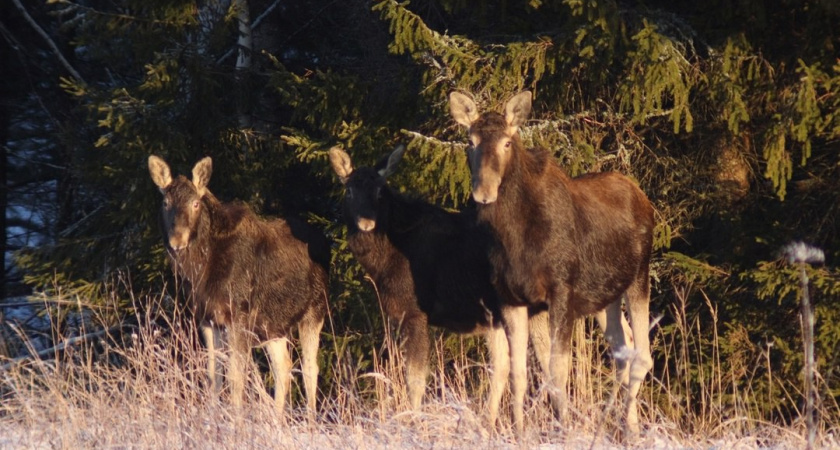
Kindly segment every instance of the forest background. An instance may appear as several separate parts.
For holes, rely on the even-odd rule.
[[[462,208],[470,194],[464,134],[449,116],[447,94],[456,89],[471,93],[482,108],[498,110],[512,94],[528,88],[534,92],[533,118],[521,131],[526,144],[548,148],[572,175],[615,169],[635,179],[657,207],[651,314],[661,319],[654,330],[655,380],[669,379],[665,395],[647,393],[648,406],[690,428],[743,416],[793,426],[802,415],[802,343],[797,272],[779,254],[784,245],[801,240],[825,250],[826,264],[808,268],[815,311],[820,422],[825,430],[837,426],[840,391],[840,290],[838,216],[840,202],[840,3],[833,0],[647,1],[577,0],[549,1],[351,1],[209,0],[43,1],[11,0],[0,4],[0,134],[5,268],[1,285],[5,296],[32,295],[72,299],[76,306],[59,311],[48,301],[57,341],[79,330],[78,314],[111,305],[96,326],[107,328],[138,320],[149,306],[135,299],[172,289],[157,222],[159,195],[145,168],[149,154],[162,156],[184,175],[201,156],[213,156],[215,170],[210,189],[223,200],[241,199],[264,215],[301,215],[334,239],[331,307],[333,322],[325,341],[341,341],[342,352],[354,355],[359,373],[369,370],[385,333],[374,290],[345,247],[339,203],[343,192],[327,161],[327,148],[341,144],[359,165],[372,164],[400,143],[409,147],[400,169],[389,182],[394,188],[448,208]],[[28,352],[9,322],[1,322],[7,358]],[[438,348],[482,352],[473,341],[442,335]],[[322,382],[330,385],[330,364],[336,344],[326,344]],[[700,423],[682,417],[686,414],[704,417]]]

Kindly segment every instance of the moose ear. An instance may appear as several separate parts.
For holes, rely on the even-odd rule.
[[[532,95],[530,91],[523,91],[510,99],[505,106],[505,118],[509,127],[516,128],[525,123],[530,113],[532,102]]]
[[[148,165],[150,174],[153,181],[158,187],[162,191],[171,184],[172,180],[170,168],[163,159],[154,155],[151,155],[148,160]]]
[[[329,157],[331,164],[341,183],[345,185],[354,170],[350,156],[343,150],[340,147],[336,146],[329,149]]]
[[[387,162],[383,167],[378,170],[379,175],[384,178],[388,177],[396,171],[396,167],[401,160],[406,149],[405,145],[400,145],[387,157]],[[378,166],[382,165],[381,161]]]
[[[212,174],[212,160],[210,157],[206,157],[197,162],[192,171],[192,181],[199,195],[203,196],[208,192],[207,188]]]
[[[469,128],[473,122],[478,119],[479,116],[477,107],[475,103],[471,98],[464,94],[456,91],[452,91],[449,96],[450,102],[450,111],[453,118],[456,122],[467,128]]]

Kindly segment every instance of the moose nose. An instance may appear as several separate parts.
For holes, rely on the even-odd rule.
[[[369,232],[375,228],[376,224],[375,220],[366,218],[357,218],[357,227],[362,231]]]
[[[190,236],[189,232],[178,232],[177,230],[169,234],[169,247],[177,253],[185,249],[189,244],[190,240]]]
[[[480,204],[484,204],[484,205],[492,203],[496,200],[495,196],[491,196],[482,190],[477,190],[473,189],[473,197],[476,202]]]

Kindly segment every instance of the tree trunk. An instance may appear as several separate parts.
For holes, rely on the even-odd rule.
[[[7,292],[7,275],[9,268],[6,263],[8,246],[7,213],[8,207],[8,180],[7,171],[8,163],[7,146],[9,135],[9,128],[11,124],[11,105],[10,100],[13,83],[3,82],[0,91],[0,113],[0,143],[3,147],[2,155],[0,155],[0,208],[3,212],[0,222],[0,229],[2,229],[2,236],[0,240],[0,252],[3,256],[3,265],[0,274],[0,299],[6,298]],[[16,66],[12,49],[10,45],[0,45],[0,80],[11,80],[15,78],[12,73],[12,67]],[[9,17],[10,12],[8,3],[4,3],[0,8],[3,17]]]
[[[247,0],[236,0],[234,6],[238,24],[237,54],[236,71],[237,108],[238,120],[240,129],[245,129],[250,128],[251,124],[249,102],[249,76],[252,66],[252,48],[253,44],[251,23],[249,6]]]

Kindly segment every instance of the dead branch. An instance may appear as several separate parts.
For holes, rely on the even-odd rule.
[[[85,84],[87,84],[83,78],[65,58],[57,46],[52,39],[36,21],[31,17],[22,4],[20,0],[13,0],[13,2],[25,19],[32,27],[46,42],[51,51],[55,54],[61,63],[70,74],[77,80]]]

